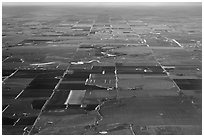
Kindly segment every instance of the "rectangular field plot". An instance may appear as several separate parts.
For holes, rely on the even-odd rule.
[[[136,77],[137,78],[133,78],[129,77],[132,79],[124,78],[120,79],[120,74],[119,76],[118,87],[122,89],[135,90],[156,90],[171,89],[175,88],[175,86],[172,80],[171,80],[167,77],[144,77],[140,78],[140,76]],[[121,75],[123,75],[122,73]]]
[[[133,127],[133,131],[138,135],[198,135],[202,134],[202,131],[200,126],[190,125],[156,125],[146,126],[146,129],[144,129],[144,126],[140,125],[134,125]]]
[[[179,47],[179,45],[173,41],[172,40],[168,40],[163,38],[147,38],[146,40],[148,45],[151,47]]]
[[[66,105],[81,105],[82,103],[82,101],[86,92],[86,90],[71,90],[69,94],[69,95],[64,103]]]
[[[34,78],[38,75],[46,72],[46,70],[18,70],[18,72],[13,75],[12,78]]]
[[[24,125],[20,126],[6,125],[2,125],[3,131],[5,136],[6,135],[21,135],[24,133],[24,129],[28,126]],[[7,121],[6,118],[5,120]]]
[[[190,52],[188,52],[182,48],[180,49],[153,49],[154,54],[156,58],[161,64],[165,66],[165,65],[169,66],[167,65],[193,65],[197,66],[200,65],[200,61],[197,59],[193,57],[192,57]]]
[[[128,55],[148,55],[152,54],[152,52],[150,48],[146,47],[133,47],[127,46],[129,47],[122,47],[117,49],[113,49],[112,52],[115,53],[122,53]]]
[[[15,57],[11,57],[9,58],[3,62],[7,63],[22,63],[22,60],[19,58]]]
[[[12,117],[18,117],[16,118],[22,117],[28,115],[26,116],[31,116],[38,115],[38,114],[40,110],[35,109],[34,110],[32,106],[33,102],[32,101],[34,100],[30,99],[26,99],[28,100],[13,100],[13,101],[7,109],[3,112],[3,116]]]
[[[38,132],[41,134],[70,134],[70,132],[77,134],[82,133],[86,130],[84,128],[87,124],[90,125],[94,124],[94,123],[96,119],[96,114],[87,114],[87,112],[82,109],[69,109],[68,107],[68,109],[62,112],[44,112],[41,116],[40,120],[38,122],[35,126],[38,130],[39,126],[42,129]],[[75,126],[77,128],[72,128]],[[61,130],[63,131],[59,131],[59,129]],[[46,132],[49,131],[51,132]]]
[[[37,118],[37,116],[34,116],[30,117],[24,117],[19,120],[16,124],[16,126],[23,125],[27,125],[28,127],[28,125],[32,126]]]
[[[113,60],[117,63],[123,64],[121,65],[123,66],[157,66],[159,65],[157,61],[155,59],[153,55],[131,55],[129,56],[119,56],[115,59]]]
[[[2,85],[2,94],[4,98],[12,98],[14,99],[21,91],[25,89],[28,84],[34,79],[31,78],[10,78],[6,80]]]
[[[185,90],[201,90],[202,88],[202,79],[174,79],[174,80],[179,87],[180,89]]]
[[[201,66],[194,66],[188,65],[190,66],[184,66],[180,65],[178,66],[163,66],[164,68],[168,73],[170,77],[170,78],[175,79],[194,79],[201,78],[202,75]]]
[[[62,76],[64,71],[65,70],[17,70],[19,71],[12,76],[14,78],[34,78],[38,76],[38,78],[54,78],[58,76]]]
[[[162,68],[160,67],[162,66],[119,66],[115,67],[117,68],[117,73],[120,74],[159,74],[164,75],[166,74]]]
[[[115,75],[110,75],[96,74],[90,74],[90,76],[88,80],[86,82],[87,85],[97,85],[101,87],[108,87],[106,88],[111,87],[115,87],[116,85],[116,80]]]
[[[60,84],[58,89],[62,90],[60,89],[67,90],[95,90],[108,89],[104,87],[100,87],[95,85],[85,85],[85,81],[84,83],[77,82],[79,83],[74,83],[62,81],[61,84]]]
[[[53,90],[51,89],[25,89],[21,95],[20,94],[19,98],[38,98],[42,97],[43,98],[47,98],[52,94]]]
[[[15,72],[17,70],[13,69],[15,70],[2,70],[2,77],[8,76]]]
[[[97,71],[99,71],[103,74],[115,74],[115,66],[93,66],[92,70]]]
[[[153,97],[162,96],[160,97],[167,96],[177,96],[179,95],[178,90],[177,88],[172,88],[174,89],[162,89],[164,90],[152,89],[147,90],[133,89],[127,90],[119,89],[117,93],[117,98],[124,98],[139,97]]]
[[[132,98],[117,100],[119,101],[113,101],[107,102],[101,107],[100,112],[103,116],[103,120],[99,122],[99,125],[105,124],[118,123],[129,123],[127,122],[137,125],[201,125],[201,116],[192,105],[192,104],[188,98],[183,98],[183,103],[180,102],[182,102],[181,98],[177,97],[132,97]]]
[[[59,80],[60,79],[43,79],[35,78],[27,87],[26,89],[54,89]]]
[[[89,72],[85,72],[75,71],[74,72],[70,74],[66,74],[63,79],[63,81],[86,81],[87,77],[88,78],[90,74]]]
[[[91,99],[95,100],[94,99],[102,100],[100,101],[111,99],[116,98],[117,94],[117,91],[115,90],[107,91],[109,90],[94,90],[90,91],[86,91],[86,93],[84,97],[84,100],[87,100],[85,99],[90,100],[88,99],[93,100]]]
[[[45,108],[46,111],[51,110],[61,109],[65,109],[66,107],[66,105],[64,104],[68,96],[69,96],[70,90],[57,90],[49,101]]]

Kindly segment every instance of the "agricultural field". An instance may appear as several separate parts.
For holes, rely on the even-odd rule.
[[[9,135],[131,135],[202,135],[202,14],[202,3],[180,3],[160,4],[156,6],[152,6],[139,3],[111,3],[77,3],[60,3],[53,5],[48,3],[41,5],[39,3],[19,5],[3,3],[2,10],[2,135]]]

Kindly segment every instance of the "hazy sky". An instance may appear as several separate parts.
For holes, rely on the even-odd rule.
[[[110,5],[121,6],[130,5],[134,6],[132,5],[139,6],[194,6],[199,5],[197,6],[201,5],[200,6],[202,5],[201,2],[194,2],[196,3],[192,2],[125,2],[127,3],[123,2],[3,2],[2,5],[5,6],[15,6],[26,5],[24,6],[29,5],[84,5],[91,6],[102,5],[106,6]]]

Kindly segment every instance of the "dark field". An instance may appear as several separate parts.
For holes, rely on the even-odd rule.
[[[3,3],[2,10],[2,135],[9,135],[86,135],[198,135],[202,135],[202,26],[201,3],[151,3],[112,3],[59,3],[55,5],[48,3],[41,4],[37,3],[20,5],[13,3]]]

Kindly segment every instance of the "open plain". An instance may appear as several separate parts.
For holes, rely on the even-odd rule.
[[[86,135],[179,135],[202,134],[202,14],[202,3],[182,3],[164,4],[153,6],[137,3],[127,3],[123,4],[111,3],[74,3],[43,5],[15,5],[3,3],[2,12],[2,114],[2,134],[13,135],[40,134]]]

